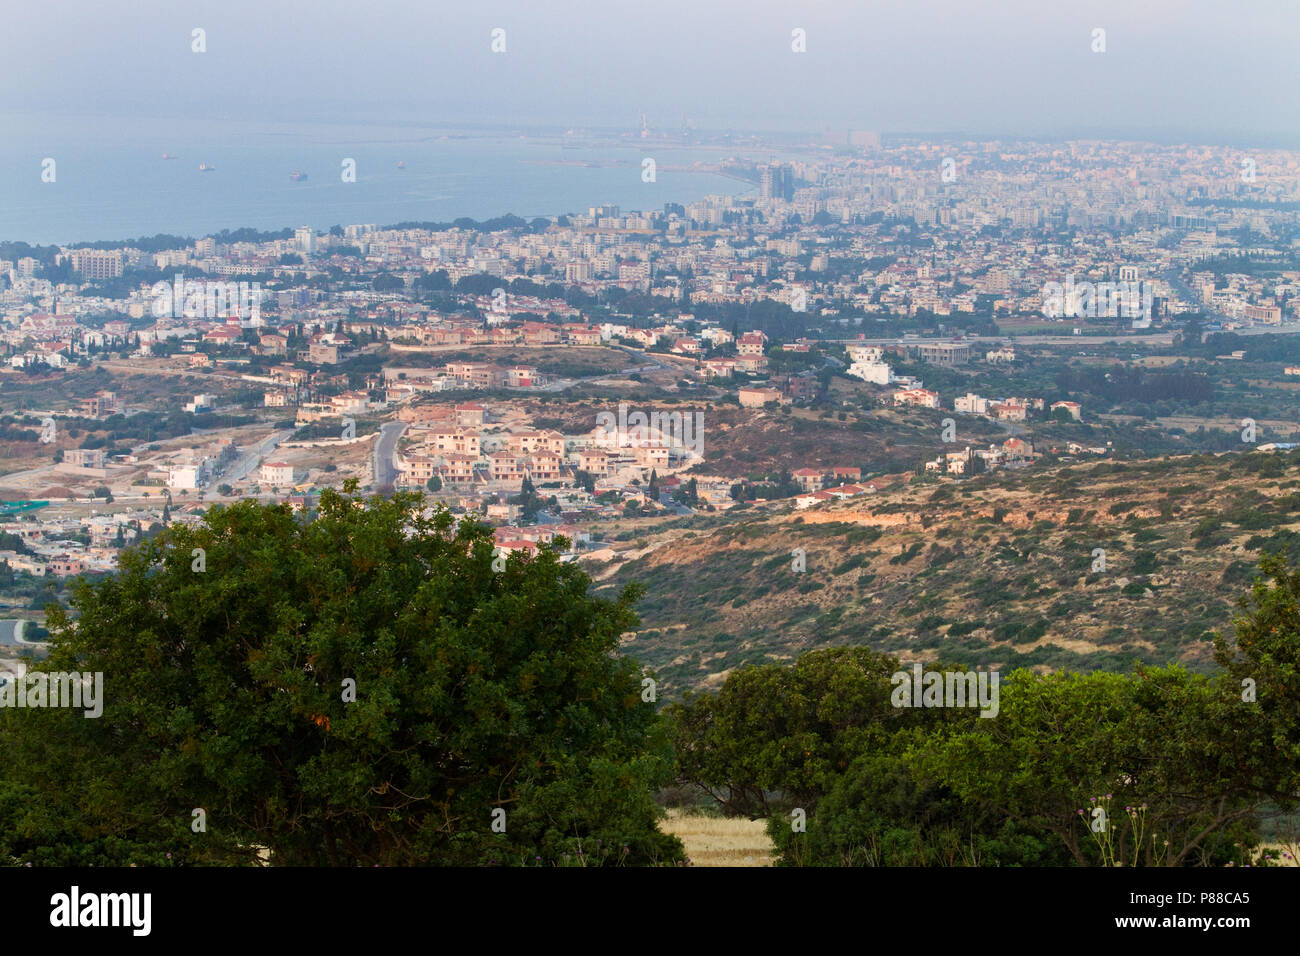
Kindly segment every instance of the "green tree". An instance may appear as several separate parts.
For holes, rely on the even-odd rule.
[[[440,510],[428,517],[417,494],[361,502],[351,481],[343,494],[325,490],[314,521],[286,507],[246,501],[212,508],[197,527],[176,526],[122,555],[117,576],[76,585],[72,601],[78,618],[53,610],[48,669],[105,673],[104,714],[97,721],[65,709],[0,711],[0,858],[43,863],[163,863],[250,863],[264,846],[273,865],[664,863],[682,859],[680,842],[657,831],[653,791],[672,769],[667,737],[643,694],[640,668],[616,652],[620,635],[635,625],[633,586],[612,601],[591,597],[587,575],[546,548],[531,558],[516,554],[494,571],[492,530]],[[207,833],[190,830],[195,807],[207,810]],[[504,813],[504,833],[492,830],[495,810]],[[195,549],[203,549],[205,568],[195,571]]]
[[[731,674],[717,693],[688,696],[680,703],[669,705],[665,712],[673,724],[680,779],[707,791],[729,813],[759,819],[793,805],[811,812],[832,783],[832,776],[845,768],[871,733],[870,726],[879,721],[900,719],[889,700],[889,677],[899,666],[896,659],[864,648],[838,648],[806,652],[792,666],[770,665],[742,667]]]
[[[1284,554],[1271,552],[1260,559],[1261,576],[1238,602],[1245,613],[1234,619],[1235,642],[1215,634],[1215,660],[1226,671],[1224,697],[1236,705],[1230,711],[1234,718],[1229,729],[1245,752],[1239,758],[1241,764],[1255,769],[1248,785],[1257,793],[1292,806],[1300,792],[1300,572],[1292,571]],[[1258,721],[1243,719],[1258,714]]]
[[[535,487],[530,478],[526,477],[522,481],[520,494],[509,497],[508,502],[512,504],[518,504],[521,508],[521,520],[525,523],[530,523],[536,520],[537,514],[546,506],[546,501],[537,495]]]
[[[1297,805],[1300,684],[1295,681],[1300,654],[1300,579],[1276,556],[1261,563],[1272,582],[1258,581],[1237,626],[1236,650],[1220,639],[1216,648],[1224,671],[1211,677],[1173,667],[1140,667],[1131,674],[1015,671],[996,684],[998,711],[990,716],[973,707],[896,708],[890,690],[900,662],[863,648],[807,651],[791,666],[772,664],[734,670],[717,690],[668,707],[681,782],[698,786],[728,814],[767,819],[781,865],[1075,865],[1178,866],[1247,862],[1263,815],[1289,812]],[[1108,812],[1103,830],[1092,829],[1098,806]],[[792,828],[790,811],[804,813],[806,830]],[[926,671],[965,671],[938,662]]]
[[[1241,705],[1225,699],[1210,678],[1175,668],[1141,669],[1132,675],[1016,672],[1002,682],[1000,715],[932,747],[925,762],[927,769],[965,800],[993,807],[1005,820],[1057,838],[1078,864],[1118,862],[1127,865],[1225,863],[1235,855],[1231,844],[1250,839],[1242,825],[1250,822],[1261,801],[1249,795],[1238,741],[1221,730]],[[1110,794],[1114,799],[1106,830],[1113,840],[1108,861],[1089,831],[1093,808]],[[1141,827],[1131,815],[1125,807],[1141,808]]]

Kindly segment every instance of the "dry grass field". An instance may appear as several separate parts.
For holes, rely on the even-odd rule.
[[[668,819],[661,825],[664,831],[681,838],[692,865],[702,867],[766,867],[772,865],[771,842],[765,833],[765,822],[705,816],[674,809],[669,811]]]
[[[661,828],[681,839],[692,865],[699,867],[769,867],[773,865],[771,840],[766,835],[764,822],[722,818],[691,813],[678,809],[671,809]],[[1268,855],[1272,866],[1294,867],[1298,865],[1296,855],[1300,846],[1284,843],[1273,843],[1259,847],[1254,863],[1259,866],[1261,856]]]

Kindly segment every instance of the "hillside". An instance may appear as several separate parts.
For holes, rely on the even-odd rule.
[[[617,412],[619,401],[626,401],[629,410],[701,413],[703,458],[690,472],[759,478],[810,466],[830,471],[835,466],[859,466],[865,475],[915,468],[919,462],[946,450],[940,439],[943,419],[953,412],[886,408],[832,412],[785,406],[779,409],[752,409],[699,397],[666,401],[661,398],[632,398],[558,402],[549,398],[519,403],[537,425],[576,434],[594,429],[599,412]],[[982,447],[1025,431],[979,418],[956,416],[955,442]]]
[[[738,509],[721,518],[692,519],[643,536],[646,546],[591,569],[602,590],[634,579],[645,583],[647,594],[637,607],[644,625],[624,648],[659,672],[665,695],[715,683],[741,663],[791,658],[806,649],[860,644],[911,659],[943,658],[973,666],[1127,670],[1135,660],[1207,669],[1211,660],[1210,631],[1229,628],[1236,601],[1251,582],[1261,550],[1300,550],[1300,454],[1254,452],[1068,465],[996,473],[965,481],[910,479],[878,494],[797,511],[785,502],[770,510]],[[806,551],[806,572],[792,571],[794,548]],[[1106,551],[1102,570],[1095,549]]]

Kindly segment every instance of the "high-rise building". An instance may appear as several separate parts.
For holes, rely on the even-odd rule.
[[[295,240],[297,245],[302,252],[306,254],[311,254],[314,249],[314,233],[310,226],[305,225],[296,229],[295,236]]]
[[[111,251],[87,249],[71,250],[68,255],[72,268],[85,278],[93,280],[121,277],[123,265],[121,252],[116,250]]]
[[[760,177],[760,198],[769,199],[780,199],[789,202],[793,197],[793,170],[789,165],[773,163],[762,169]]]

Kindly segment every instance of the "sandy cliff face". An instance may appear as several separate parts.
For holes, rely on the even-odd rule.
[[[805,524],[814,524],[836,522],[847,522],[871,527],[888,528],[906,527],[915,524],[919,526],[920,520],[919,515],[909,514],[877,514],[871,511],[855,509],[841,511],[809,509],[799,514]]]

